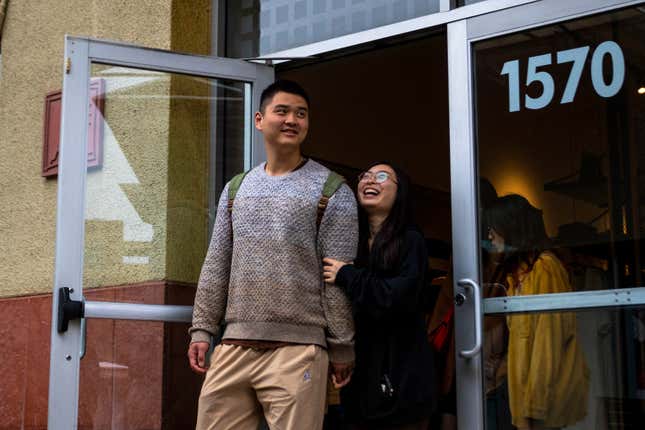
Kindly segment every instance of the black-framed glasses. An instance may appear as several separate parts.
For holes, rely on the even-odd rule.
[[[365,171],[358,175],[359,182],[366,181],[373,181],[379,184],[383,183],[389,179],[396,184],[398,183],[392,176],[389,172],[385,171],[376,171],[378,172]]]

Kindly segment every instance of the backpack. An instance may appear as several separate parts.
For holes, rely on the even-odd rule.
[[[345,181],[344,177],[331,170],[324,184],[321,196],[317,208],[316,231],[318,232],[323,217],[328,204],[329,200]],[[243,180],[249,171],[248,171],[237,174],[230,182],[228,192],[228,207],[229,214],[232,214],[234,200]]]

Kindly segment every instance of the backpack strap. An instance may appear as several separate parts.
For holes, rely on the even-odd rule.
[[[229,185],[228,192],[228,211],[230,215],[232,213],[234,200],[239,189],[245,176],[247,175],[248,171],[237,174],[237,175],[232,178]]]
[[[345,178],[337,173],[332,171],[331,170],[323,187],[322,194],[318,204],[316,227],[317,231],[319,228],[323,217],[328,204],[329,200],[333,195],[345,182]]]

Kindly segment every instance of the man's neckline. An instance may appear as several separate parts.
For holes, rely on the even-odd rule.
[[[306,165],[309,160],[309,158],[302,156],[301,155],[301,159],[299,163],[292,169],[282,174],[276,175],[270,175],[267,171],[267,162],[264,163],[262,170],[267,177],[275,178],[279,178],[288,176],[295,172],[296,172]]]

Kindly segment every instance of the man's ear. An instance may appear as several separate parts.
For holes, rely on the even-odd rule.
[[[261,130],[262,130],[262,120],[263,116],[261,112],[257,111],[254,116],[254,121],[256,129]]]

